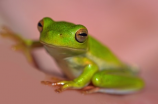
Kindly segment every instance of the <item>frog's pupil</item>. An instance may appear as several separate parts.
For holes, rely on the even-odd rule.
[[[38,26],[42,27],[42,25],[39,21]]]
[[[85,33],[82,33],[78,35],[82,36],[87,36],[87,34]]]

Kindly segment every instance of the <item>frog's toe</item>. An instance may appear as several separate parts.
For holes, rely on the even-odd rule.
[[[0,35],[3,37],[8,37],[10,35],[10,31],[9,30],[6,26],[2,26],[1,30],[2,29],[0,32]]]
[[[61,81],[59,82],[54,82],[53,81],[52,86],[59,86],[64,85],[69,81]]]
[[[8,38],[16,42],[22,42],[23,40],[20,36],[16,34],[7,27],[5,26],[3,26],[1,32],[0,30],[0,35],[5,38]]]
[[[41,81],[42,84],[53,86],[61,86],[65,84],[67,82],[65,81],[56,82],[46,81]]]
[[[61,93],[59,92],[61,92],[67,89],[73,89],[77,88],[75,83],[72,81],[63,81],[57,82],[45,81],[41,81],[41,83],[47,85],[56,87],[54,86],[58,86],[59,88],[54,91]]]

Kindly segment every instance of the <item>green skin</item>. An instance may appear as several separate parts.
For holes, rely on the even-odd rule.
[[[46,50],[55,60],[58,65],[66,76],[70,79],[72,80],[68,81],[60,81],[54,84],[61,85],[62,85],[61,90],[70,89],[81,89],[85,87],[90,83],[95,87],[100,89],[98,89],[91,92],[101,92],[113,94],[127,94],[139,91],[140,90],[144,87],[144,83],[142,79],[137,76],[137,74],[136,67],[130,66],[124,63],[117,58],[109,49],[94,38],[88,34],[88,38],[83,42],[82,43],[77,41],[75,37],[76,32],[80,29],[86,29],[86,27],[82,25],[75,25],[75,24],[63,21],[57,21],[57,22],[51,19],[51,18],[46,17],[42,19],[43,21],[42,31],[40,31],[40,40],[38,41],[27,41],[27,42],[30,46],[34,43],[39,44],[43,43],[42,44]]]

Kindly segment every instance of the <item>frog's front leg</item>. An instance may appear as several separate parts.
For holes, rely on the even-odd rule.
[[[42,81],[43,84],[54,86],[60,86],[60,88],[55,90],[58,92],[62,92],[63,90],[70,89],[81,89],[86,86],[91,82],[91,79],[96,72],[98,71],[98,67],[95,63],[90,60],[86,58],[85,57],[82,61],[85,65],[83,66],[85,66],[82,73],[76,78],[70,81],[64,81],[54,82],[56,83],[47,81]]]
[[[39,47],[42,47],[42,44],[38,41],[34,41],[26,39],[25,39],[19,35],[13,32],[9,29],[6,27],[2,27],[2,31],[0,33],[1,36],[5,38],[8,38],[14,41],[16,44],[12,46],[14,47],[11,47],[15,50],[20,51],[25,55],[28,61],[32,64],[34,64],[34,61],[31,54],[32,49]]]

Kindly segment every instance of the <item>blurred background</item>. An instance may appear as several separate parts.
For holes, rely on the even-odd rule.
[[[154,0],[94,0],[44,0],[33,1],[29,0],[0,0],[0,25],[6,25],[15,32],[27,38],[32,39],[39,39],[39,33],[37,29],[37,25],[38,21],[45,17],[50,17],[56,21],[62,20],[72,22],[76,24],[82,24],[87,27],[90,34],[97,39],[110,48],[119,58],[125,62],[133,64],[137,64],[141,69],[140,76],[146,81],[146,86],[144,90],[138,93],[130,95],[123,96],[119,96],[104,94],[96,93],[98,94],[83,95],[76,91],[66,91],[59,94],[54,92],[54,88],[48,87],[40,84],[40,81],[44,79],[46,76],[28,63],[23,55],[10,49],[14,42],[1,38],[0,39],[0,48],[1,46],[0,57],[0,103],[3,104],[8,104],[12,103],[21,104],[49,104],[56,103],[60,104],[65,103],[72,103],[81,104],[81,103],[102,104],[157,104],[158,100],[156,98],[158,95],[158,84],[156,80],[158,79],[158,53],[158,1]],[[49,55],[47,55],[44,49],[39,49],[34,51],[34,55],[37,61],[40,66],[40,68],[50,73],[59,73],[59,77],[62,74]]]

